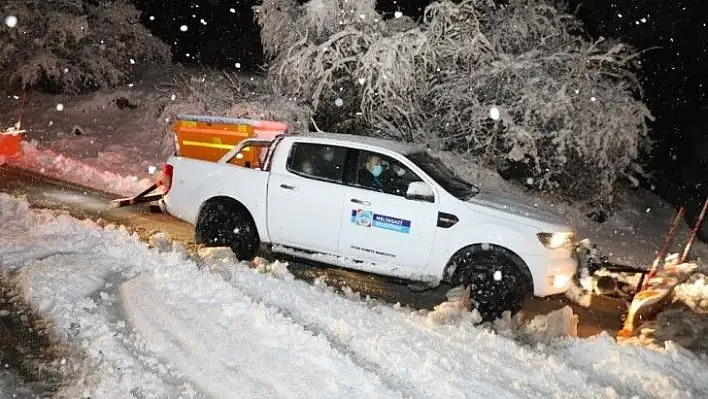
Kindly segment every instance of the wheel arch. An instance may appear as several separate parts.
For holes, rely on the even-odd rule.
[[[195,224],[195,229],[196,229],[200,219],[200,217],[205,206],[212,203],[217,204],[222,204],[225,206],[233,207],[237,209],[246,213],[251,219],[258,235],[260,238],[260,233],[258,227],[252,214],[244,204],[236,199],[232,197],[223,195],[218,195],[209,198],[202,202],[198,209]]]
[[[232,197],[223,195],[216,195],[218,196],[213,196],[203,201],[199,207],[197,213],[197,217],[200,215],[203,209],[207,204],[212,203],[221,203],[225,205],[235,206],[241,208],[242,208],[248,212],[248,210],[244,204]]]
[[[519,270],[527,280],[531,292],[534,292],[534,285],[532,273],[526,262],[514,251],[505,246],[492,243],[476,243],[466,245],[454,252],[447,261],[443,273],[443,281],[450,283],[454,280],[453,278],[459,271],[453,261],[459,255],[467,251],[471,251],[481,258],[486,254],[491,253],[501,254],[511,261]]]

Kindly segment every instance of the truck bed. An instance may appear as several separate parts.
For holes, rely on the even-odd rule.
[[[173,175],[171,189],[163,199],[166,211],[172,215],[189,223],[195,224],[201,206],[208,199],[219,196],[227,196],[238,200],[251,212],[255,222],[258,227],[266,225],[266,208],[267,188],[269,172],[231,164],[218,163],[196,159],[174,156],[166,161],[173,166]],[[265,235],[265,229],[258,228],[260,233]]]

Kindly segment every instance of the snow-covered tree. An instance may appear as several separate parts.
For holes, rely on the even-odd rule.
[[[142,61],[169,61],[171,57],[169,47],[156,38],[139,22],[140,12],[126,0],[91,1],[83,0],[5,0],[0,8],[3,22],[0,26],[0,87],[24,88],[35,87],[48,91],[74,92],[112,86],[122,82],[135,66]]]
[[[312,0],[300,6],[296,0],[266,0],[255,9],[265,54],[269,61],[269,84],[275,90],[313,108],[317,120],[328,128],[351,131],[424,143],[477,157],[496,170],[514,168],[522,170],[536,188],[573,196],[593,203],[610,204],[617,178],[638,168],[634,163],[642,147],[648,144],[646,121],[652,117],[642,101],[635,73],[637,53],[624,44],[605,39],[591,40],[583,33],[581,24],[556,0],[473,0],[434,2],[427,7],[420,23],[399,14],[386,18],[375,11],[375,0]]]

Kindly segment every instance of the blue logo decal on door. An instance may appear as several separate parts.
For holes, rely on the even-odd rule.
[[[406,234],[410,234],[411,221],[379,214],[365,210],[360,209],[351,211],[351,222],[362,227],[374,227],[388,230]]]

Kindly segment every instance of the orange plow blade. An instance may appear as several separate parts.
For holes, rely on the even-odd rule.
[[[25,132],[20,130],[21,131],[14,131],[0,132],[0,158],[4,158],[6,160],[17,158],[21,155],[21,143]]]

